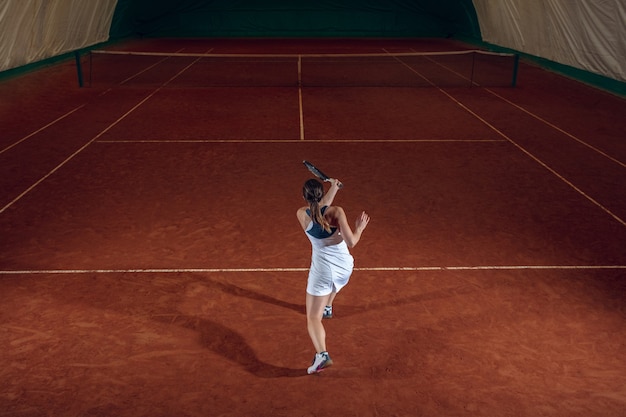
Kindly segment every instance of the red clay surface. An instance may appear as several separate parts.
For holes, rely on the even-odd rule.
[[[0,352],[0,416],[595,416],[623,416],[626,409],[626,101],[522,63],[517,88],[303,88],[283,87],[208,88],[92,85],[79,90],[72,61],[0,82]],[[305,328],[304,295],[310,247],[295,218],[302,183],[309,177],[300,161],[309,159],[346,184],[336,200],[352,219],[365,208],[373,219],[354,253],[357,268],[348,287],[337,297],[334,319],[327,321],[328,347],[336,365],[316,376],[305,375],[314,352]],[[254,53],[363,52],[458,49],[460,45],[443,41],[272,41],[148,40],[119,46],[129,50]]]

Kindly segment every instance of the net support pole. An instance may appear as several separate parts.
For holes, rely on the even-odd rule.
[[[83,77],[81,61],[80,52],[78,50],[74,52],[76,64],[78,83],[79,87],[82,88],[84,83],[83,82]]]
[[[511,86],[514,87],[516,87],[517,77],[519,62],[519,54],[515,54],[514,57],[513,70]]]
[[[475,68],[476,52],[472,52],[472,59],[470,79],[470,87],[473,87],[474,85],[474,72]]]

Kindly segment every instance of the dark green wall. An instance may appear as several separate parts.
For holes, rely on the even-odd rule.
[[[366,0],[333,1],[275,0],[119,0],[115,13],[110,34],[113,39],[135,35],[150,36],[199,37],[428,37],[462,36],[480,40],[480,31],[472,0],[416,0],[412,1]]]

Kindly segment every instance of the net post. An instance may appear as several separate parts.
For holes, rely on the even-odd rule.
[[[88,79],[89,83],[89,87],[92,87],[92,80],[93,62],[93,53],[90,49],[89,51],[89,75]]]
[[[515,54],[514,57],[513,71],[512,78],[511,86],[514,87],[516,87],[517,80],[517,76],[519,63],[519,54]]]
[[[83,82],[83,77],[81,61],[80,53],[79,49],[74,52],[75,58],[79,88],[82,88],[84,83]]]
[[[474,81],[474,77],[475,63],[477,52],[475,51],[473,52],[472,53],[472,62],[470,80],[470,87],[473,87],[475,83]]]

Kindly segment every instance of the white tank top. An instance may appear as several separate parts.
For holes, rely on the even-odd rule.
[[[321,225],[311,220],[305,231],[311,243],[314,258],[316,254],[323,254],[327,256],[350,254],[348,248],[337,227],[332,227],[330,232],[325,231]],[[328,207],[325,205],[322,209],[322,215]],[[307,215],[311,216],[310,212],[307,208]]]

